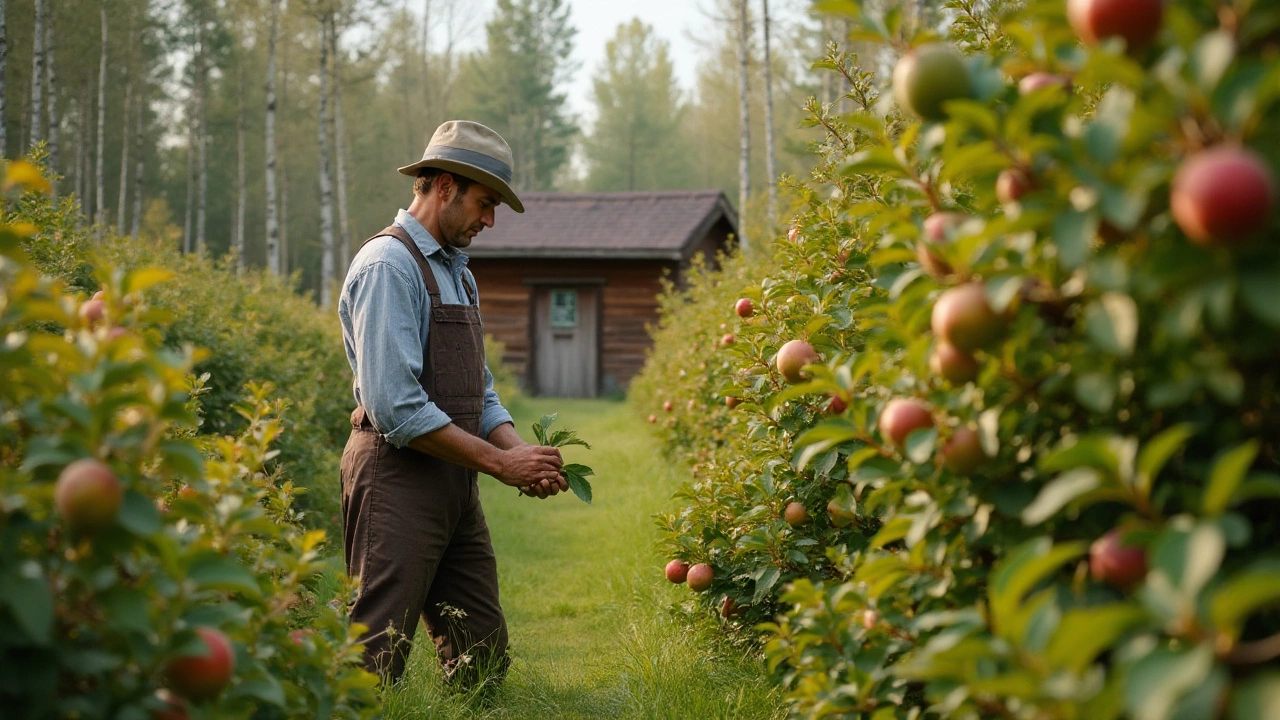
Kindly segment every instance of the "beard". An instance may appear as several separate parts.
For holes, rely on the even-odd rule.
[[[442,212],[439,221],[439,227],[443,242],[453,247],[460,248],[466,248],[472,243],[472,231],[478,233],[484,226],[479,223],[468,223],[462,204],[463,194],[459,192]]]

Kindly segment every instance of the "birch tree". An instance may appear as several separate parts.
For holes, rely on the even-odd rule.
[[[135,119],[135,136],[136,150],[135,172],[133,188],[134,195],[132,217],[131,235],[134,240],[139,238],[143,205],[143,188],[145,167],[144,162],[145,154],[144,117],[147,106],[145,90],[146,86],[145,82],[141,84],[143,89],[138,98]]]
[[[196,61],[197,136],[196,148],[197,154],[195,241],[196,252],[201,255],[206,254],[207,244],[206,232],[207,228],[208,170],[207,154],[208,148],[208,67],[206,25],[202,5],[198,12],[197,32],[196,39],[197,46]]]
[[[28,144],[30,150],[43,138],[41,131],[44,111],[42,91],[45,83],[44,60],[44,39],[45,5],[44,0],[35,0],[34,9],[32,69],[32,81],[30,91],[30,120]]]
[[[58,83],[55,63],[54,30],[54,8],[51,4],[45,22],[45,40],[44,44],[47,88],[47,102],[48,130],[47,135],[48,165],[53,175],[50,179],[53,196],[57,196],[57,178],[59,167],[60,120],[58,105]],[[0,95],[4,86],[0,83]],[[0,108],[0,118],[4,117]]]
[[[118,196],[116,226],[116,236],[124,235],[126,220],[127,184],[128,185],[129,166],[128,162],[129,156],[131,129],[130,124],[133,102],[133,80],[127,82],[124,104],[124,120],[122,124],[123,130],[120,167],[120,183],[118,189]]]
[[[5,0],[0,0],[0,157],[8,157],[7,134],[5,119],[6,115],[6,101],[7,85],[6,80],[8,48],[8,40],[5,10]]]
[[[320,282],[320,306],[327,309],[332,305],[332,290],[334,265],[333,191],[331,185],[331,162],[327,133],[329,105],[329,65],[328,54],[330,46],[328,36],[333,15],[332,9],[324,9],[320,15],[322,40],[319,49],[319,87],[318,136],[320,171],[321,233],[322,248]]]
[[[277,109],[275,92],[277,39],[279,31],[280,0],[269,0],[269,14],[265,95],[265,173],[266,259],[269,272],[273,275],[281,275],[277,190],[276,185],[276,117]]]
[[[93,219],[94,223],[105,223],[105,160],[106,88],[108,49],[108,25],[106,0],[100,0],[101,45],[100,50],[97,116],[97,137],[95,179],[96,199]]]
[[[347,181],[345,157],[346,144],[342,110],[342,77],[337,24],[337,10],[330,15],[330,31],[329,35],[333,82],[333,96],[332,131],[336,168],[336,191],[338,226],[338,251],[337,258],[339,271],[344,272],[349,265],[351,240],[347,201]]]
[[[740,131],[738,232],[739,248],[745,252],[748,248],[748,238],[745,230],[748,204],[751,190],[750,173],[750,121],[749,98],[749,68],[750,32],[748,14],[748,0],[739,0],[737,17],[738,25],[739,100],[740,122]]]
[[[768,0],[762,0],[763,54],[765,97],[764,117],[766,141],[766,173],[768,180],[767,219],[770,232],[776,227],[778,202],[778,179],[776,161],[775,134],[773,119],[771,40],[771,23]]]
[[[247,132],[244,99],[243,52],[237,49],[236,55],[237,137],[237,199],[234,223],[234,250],[238,272],[243,272],[245,267],[245,220],[247,201],[246,168],[246,136]]]

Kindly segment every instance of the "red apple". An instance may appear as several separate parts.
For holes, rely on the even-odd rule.
[[[932,330],[941,341],[948,343],[962,352],[971,353],[990,346],[1002,336],[1005,326],[1005,319],[993,310],[987,300],[984,285],[974,282],[965,284],[946,290],[935,303],[931,318]]]
[[[941,43],[932,43],[915,48],[902,57],[896,65],[893,75],[893,93],[898,106],[905,112],[930,120],[945,120],[944,103],[951,100],[969,97],[971,93],[971,79],[961,56],[949,45]]]
[[[726,596],[723,601],[720,612],[721,616],[726,619],[730,619],[740,614],[741,609],[733,598]]]
[[[1028,95],[1042,88],[1056,86],[1061,87],[1069,93],[1072,88],[1071,80],[1068,76],[1044,72],[1034,72],[1024,77],[1019,81],[1018,90],[1021,95]]]
[[[1119,529],[1114,529],[1095,541],[1090,547],[1090,573],[1095,581],[1106,583],[1121,589],[1127,589],[1142,581],[1147,573],[1146,550],[1141,547],[1126,545],[1123,541],[1123,532]]]
[[[92,299],[83,303],[79,310],[79,315],[91,326],[101,321],[105,313],[105,302],[100,299]]]
[[[789,241],[793,243],[797,241],[799,234],[799,227],[793,226],[789,229],[787,237]]]
[[[1163,13],[1163,0],[1067,0],[1067,17],[1070,24],[1082,41],[1090,45],[1096,45],[1107,38],[1119,36],[1125,38],[1128,50],[1138,50],[1149,44],[1159,31]]]
[[[650,424],[652,424],[656,423],[657,419],[656,415],[650,414],[647,419]]]
[[[663,410],[670,413],[673,409],[673,404],[669,401],[665,401],[663,405]]]
[[[802,370],[804,366],[818,363],[820,359],[815,349],[808,343],[802,340],[792,340],[782,346],[777,355],[777,366],[779,371],[789,383],[795,384],[803,381],[807,376]]]
[[[194,488],[189,485],[184,484],[177,492],[177,496],[183,499],[189,500],[193,500],[199,497],[199,493]]]
[[[1264,160],[1249,150],[1235,147],[1217,147],[1199,153],[1184,161],[1173,180],[1171,207],[1175,221],[1188,237],[1199,244],[1209,246],[1231,246],[1251,238],[1266,228],[1275,203],[1276,187],[1274,176]]]
[[[96,459],[80,459],[66,466],[59,476],[55,486],[54,497],[55,507],[73,532],[94,532],[107,528],[114,523],[122,504],[124,489],[118,478],[107,465]]]
[[[1019,201],[1023,196],[1034,188],[1034,181],[1022,168],[1008,168],[998,175],[996,186],[996,194],[1000,203],[1009,204]]]
[[[748,298],[740,298],[735,305],[735,313],[741,318],[748,318],[753,316],[755,311],[753,301]]]
[[[673,559],[665,566],[665,575],[667,580],[674,584],[680,584],[685,582],[689,572],[690,567],[688,563],[682,560],[677,559]]]
[[[930,407],[922,401],[912,398],[897,398],[889,401],[880,416],[878,424],[881,434],[893,444],[901,448],[910,434],[915,430],[934,427],[934,420]]]
[[[727,408],[732,409],[736,408],[740,403],[740,399],[732,396],[728,396],[724,398],[724,403]]]
[[[833,395],[826,409],[827,414],[834,415],[842,415],[847,409],[847,404],[843,399],[838,396]]]
[[[921,266],[927,273],[936,278],[941,278],[952,273],[954,269],[941,257],[928,246],[946,244],[957,227],[964,222],[966,216],[959,213],[944,212],[931,215],[924,220],[922,238],[917,244],[917,258]]]
[[[160,689],[156,694],[158,699],[166,705],[163,709],[151,711],[151,720],[189,720],[190,716],[185,705],[180,698],[176,697],[166,689]]]
[[[721,340],[721,346],[727,346],[732,345],[735,341],[735,336],[731,333],[726,333]]]
[[[290,631],[289,636],[292,643],[298,647],[303,647],[304,643],[314,632],[308,628],[301,628]]]
[[[112,326],[107,334],[108,340],[117,340],[129,334],[129,330],[127,328],[119,326]]]
[[[687,579],[690,589],[696,592],[703,592],[711,587],[714,577],[714,571],[710,565],[703,563],[699,563],[690,567],[687,573]]]
[[[982,446],[980,435],[975,429],[967,426],[962,426],[956,430],[944,444],[941,452],[944,465],[950,470],[960,475],[970,475],[990,459]]]
[[[812,519],[804,504],[797,501],[792,501],[786,506],[784,512],[784,519],[791,527],[799,527],[806,524]]]
[[[930,360],[930,369],[935,375],[945,378],[948,382],[958,386],[963,385],[976,379],[980,370],[980,365],[977,359],[971,355],[963,352],[946,342],[940,340],[936,345]]]
[[[235,665],[235,656],[230,640],[220,631],[207,627],[199,627],[194,630],[208,648],[204,654],[183,656],[171,660],[166,667],[165,675],[169,685],[175,692],[191,700],[207,700],[216,697],[231,679]]]

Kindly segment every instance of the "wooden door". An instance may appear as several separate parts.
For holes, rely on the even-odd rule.
[[[594,286],[540,286],[535,288],[535,313],[533,335],[533,350],[536,394],[544,396],[567,397],[596,397],[598,392],[599,344],[599,288]]]

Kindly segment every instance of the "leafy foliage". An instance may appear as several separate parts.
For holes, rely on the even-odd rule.
[[[49,231],[39,225],[0,225],[0,470],[0,667],[0,703],[16,717],[176,717],[230,718],[249,717],[371,717],[376,709],[375,678],[359,668],[358,627],[349,627],[341,607],[354,588],[342,585],[331,604],[316,591],[324,576],[323,531],[303,529],[293,502],[302,491],[267,464],[279,452],[271,448],[284,430],[281,401],[270,401],[271,385],[252,385],[235,409],[245,422],[239,434],[197,436],[198,400],[205,377],[195,378],[196,351],[163,349],[164,317],[148,298],[171,274],[156,268],[113,270],[101,265],[94,276],[103,294],[92,301],[34,270],[24,250],[27,233]],[[235,671],[215,701],[188,703],[164,686],[172,660],[204,651],[195,630],[214,627],[231,639]],[[103,526],[77,524],[66,498],[70,464],[90,457],[104,464],[122,498]],[[42,189],[29,164],[10,163],[5,192]],[[109,493],[88,497],[90,505],[108,503]]]
[[[843,116],[812,102],[810,124],[827,132],[788,239],[777,242],[769,258],[742,258],[667,295],[653,356],[634,393],[649,408],[672,454],[690,463],[695,478],[679,494],[687,506],[659,520],[670,556],[714,566],[716,582],[698,601],[716,609],[726,596],[745,608],[730,624],[762,631],[767,658],[803,717],[1233,718],[1279,714],[1280,598],[1277,456],[1280,257],[1274,187],[1265,232],[1226,246],[1193,241],[1170,214],[1171,182],[1182,163],[1208,147],[1245,145],[1274,172],[1280,165],[1280,73],[1269,60],[1280,20],[1261,2],[1218,11],[1194,2],[1165,3],[1161,33],[1151,46],[1127,52],[1119,40],[1082,48],[1057,1],[1022,3],[947,3],[963,17],[950,26],[973,80],[972,97],[947,103],[944,122],[919,122],[894,112],[884,85],[839,51],[819,63],[848,79],[858,111]],[[951,329],[934,309],[943,294],[976,283],[999,339],[970,353],[978,368],[973,381],[951,383],[929,361]],[[938,35],[856,2],[825,3],[854,18],[854,36],[905,47],[938,41]],[[934,421],[894,444],[880,426],[888,402],[901,397],[926,403]],[[787,385],[771,362],[779,347],[792,339],[806,339],[823,358],[800,384]],[[1104,538],[1116,530],[1143,560],[1132,586],[1108,574]],[[998,197],[999,177],[1014,169],[1030,180],[1024,195]],[[947,211],[964,216],[940,238],[926,239],[926,220]],[[1070,77],[1037,89],[1018,89],[1018,82],[1040,71]],[[792,527],[781,512],[790,501],[803,503],[812,519]],[[737,297],[751,298],[756,312],[741,321],[729,314]],[[975,437],[968,464],[956,462],[958,443]]]
[[[539,445],[554,447],[561,447],[576,445],[590,449],[590,445],[578,437],[576,431],[563,429],[552,432],[549,430],[557,418],[557,414],[543,415],[531,428]],[[589,504],[592,502],[592,488],[587,478],[594,475],[594,471],[586,465],[572,463],[563,466],[561,470],[570,488],[579,499]]]

